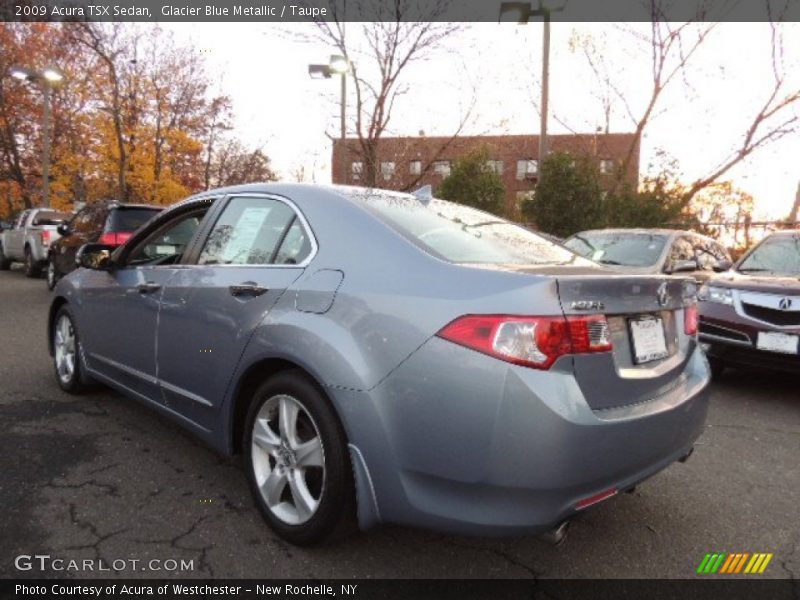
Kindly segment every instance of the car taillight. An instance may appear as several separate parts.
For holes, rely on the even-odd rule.
[[[51,240],[51,232],[48,230],[45,230],[41,231],[41,240],[43,245],[49,245]]]
[[[106,232],[99,237],[98,243],[110,246],[118,246],[124,244],[132,236],[132,232]]]
[[[698,333],[698,321],[699,321],[697,304],[692,304],[684,307],[684,330],[686,335],[691,336],[696,336]]]
[[[603,315],[572,317],[536,317],[501,315],[466,315],[455,320],[443,328],[437,335],[444,339],[514,364],[540,369],[548,369],[561,356],[570,354],[604,352],[612,350],[607,321]]]

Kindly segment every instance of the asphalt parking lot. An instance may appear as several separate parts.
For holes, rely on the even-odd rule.
[[[260,519],[238,464],[221,458],[146,407],[104,388],[84,397],[67,396],[56,387],[46,346],[45,319],[50,295],[43,280],[31,280],[16,270],[0,273],[0,539],[0,577],[93,576],[89,573],[19,572],[13,563],[18,555],[47,554],[67,560],[102,559],[108,564],[117,559],[193,560],[193,571],[173,573],[179,577],[259,577],[320,578],[460,577],[691,578],[706,552],[772,552],[774,558],[762,577],[795,578],[800,572],[800,396],[796,379],[764,373],[730,373],[714,387],[707,429],[687,464],[677,464],[640,486],[634,493],[619,496],[575,521],[564,544],[556,547],[534,538],[504,540],[460,538],[390,526],[317,549],[297,549],[277,539]],[[164,576],[172,573],[141,572],[131,568],[118,573],[122,576]]]

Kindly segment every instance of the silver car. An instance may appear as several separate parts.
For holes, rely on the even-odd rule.
[[[682,277],[616,274],[520,227],[474,209],[426,197],[355,188],[281,184],[256,184],[202,193],[166,210],[116,250],[90,243],[79,251],[80,268],[58,282],[47,328],[58,385],[75,394],[93,381],[106,384],[170,417],[225,455],[243,453],[255,501],[272,528],[293,544],[321,542],[356,514],[362,529],[389,522],[464,534],[507,535],[545,532],[689,455],[703,428],[707,409],[708,364],[697,346],[696,283]]]

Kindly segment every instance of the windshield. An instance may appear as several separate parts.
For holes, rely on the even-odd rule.
[[[667,240],[666,235],[643,233],[621,232],[589,232],[574,235],[563,244],[568,248],[582,256],[604,264],[637,267],[648,267],[656,265],[660,258]]]
[[[426,250],[450,262],[459,263],[548,265],[574,263],[577,257],[571,252],[522,227],[487,213],[457,204],[435,199],[426,202],[410,197],[373,191],[353,193],[353,197],[363,201],[385,221]]]
[[[742,261],[737,270],[743,273],[763,273],[777,275],[800,276],[800,234],[798,235],[779,235],[768,237],[759,245]]]
[[[39,211],[35,216],[32,224],[33,226],[56,225],[63,223],[71,218],[71,215],[67,213],[56,211]]]
[[[112,211],[109,218],[108,230],[112,232],[134,232],[145,223],[162,210],[159,208],[119,208]]]

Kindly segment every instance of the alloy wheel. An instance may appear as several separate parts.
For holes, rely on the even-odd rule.
[[[271,513],[282,522],[291,525],[300,525],[311,519],[318,509],[325,485],[325,457],[319,430],[310,413],[298,399],[288,395],[280,394],[268,398],[261,407],[253,423],[251,456],[254,476],[260,493]]]
[[[75,372],[76,348],[76,340],[74,328],[70,318],[63,313],[59,318],[54,329],[54,347],[55,363],[58,376],[62,383],[67,384],[72,380]]]

